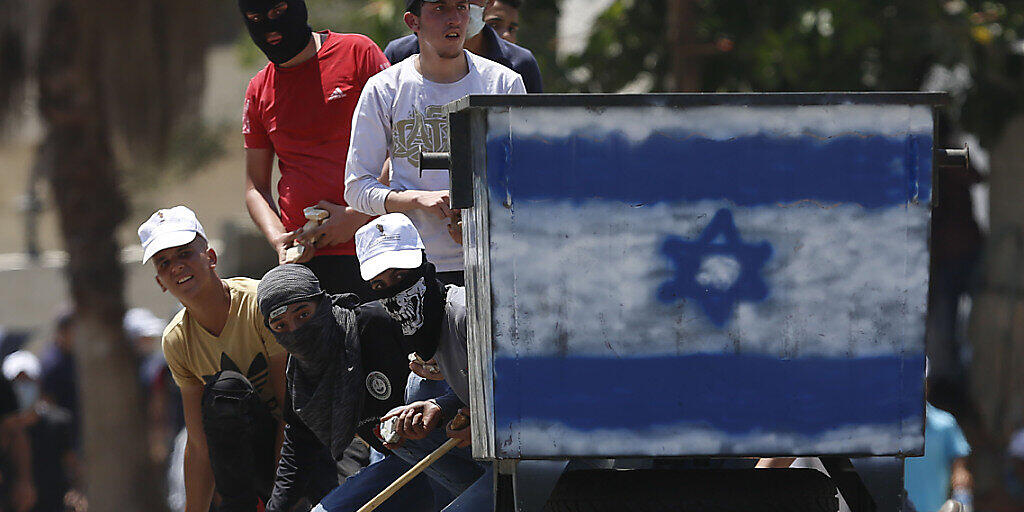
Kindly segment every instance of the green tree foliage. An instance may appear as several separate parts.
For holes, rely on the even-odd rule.
[[[404,0],[309,0],[310,22],[315,27],[329,28],[336,31],[360,33],[369,36],[383,49],[390,40],[411,33],[403,21],[405,6]]]
[[[558,57],[553,44],[554,22],[560,13],[557,0],[528,0],[524,7],[523,45],[533,50],[541,64],[547,90],[554,92],[616,92],[625,88],[655,92],[672,91],[671,56],[677,51],[701,61],[699,82],[703,91],[845,91],[918,90],[927,83],[954,89],[953,121],[989,142],[1000,133],[1005,121],[1022,107],[1022,55],[1024,51],[1024,2],[990,2],[951,0],[794,0],[765,2],[760,0],[616,0],[597,20],[585,49],[580,54]],[[695,18],[692,47],[680,48],[667,44],[669,2],[691,2]]]

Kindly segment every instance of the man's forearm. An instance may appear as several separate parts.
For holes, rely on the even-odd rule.
[[[388,213],[394,213],[398,212],[403,213],[419,208],[416,199],[420,191],[410,190],[404,191],[393,191],[388,194],[385,200],[385,207]]]
[[[194,450],[186,444],[184,456],[184,474],[186,501],[186,512],[208,512],[212,498],[214,487],[214,480],[208,454],[204,453],[193,453],[199,450]]]
[[[280,456],[272,495],[267,506],[267,512],[287,512],[298,502],[310,478],[310,472],[315,470],[314,465],[316,450],[323,448],[312,432],[296,417],[292,417],[289,424],[284,428],[284,440],[280,452]]]
[[[249,188],[246,192],[245,198],[247,209],[251,218],[263,234],[267,240],[273,243],[275,238],[286,232],[283,224],[277,211],[272,202],[272,198],[266,194],[261,192],[255,188]]]
[[[391,189],[379,181],[377,176],[372,174],[351,172],[346,174],[346,179],[344,195],[345,202],[354,209],[368,215],[382,215],[388,213],[385,204],[385,198],[392,193]]]
[[[956,489],[973,489],[973,478],[969,470],[966,457],[962,457],[954,460],[951,466],[951,478],[950,480],[951,488]]]

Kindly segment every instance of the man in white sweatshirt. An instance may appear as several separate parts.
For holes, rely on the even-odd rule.
[[[447,227],[453,215],[450,205],[447,171],[425,171],[421,178],[418,166],[420,152],[450,151],[448,120],[442,109],[446,104],[470,94],[526,94],[522,78],[512,70],[464,50],[469,8],[467,0],[407,0],[404,21],[419,38],[421,53],[414,55],[371,78],[363,89],[353,120],[352,134],[346,167],[345,201],[354,208],[371,216],[402,211],[410,218],[419,232],[425,245],[428,259],[436,265],[438,279],[449,284],[463,285],[463,265],[462,246],[449,235]],[[384,185],[377,179],[385,162],[390,157],[392,167],[390,185]]]

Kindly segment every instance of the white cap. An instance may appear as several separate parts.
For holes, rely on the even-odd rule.
[[[160,338],[163,333],[165,322],[156,316],[146,308],[132,308],[127,311],[123,320],[123,326],[129,337],[133,339],[142,338]]]
[[[8,381],[12,381],[22,373],[34,380],[38,380],[41,374],[41,366],[38,358],[30,352],[25,350],[20,350],[10,354],[3,360],[2,367],[2,372],[4,376]]]
[[[197,235],[208,241],[205,232],[193,211],[184,206],[176,206],[172,208],[159,210],[138,228],[138,234],[144,251],[142,261],[144,265],[155,253],[168,248],[183,246],[193,241]]]
[[[392,213],[377,218],[359,229],[355,235],[356,252],[360,265],[360,272],[363,279],[368,281],[386,270],[393,268],[411,269],[419,267],[423,262],[424,245],[417,230],[408,217],[400,213]]]

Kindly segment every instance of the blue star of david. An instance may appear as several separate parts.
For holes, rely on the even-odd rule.
[[[662,253],[668,258],[676,273],[674,277],[660,286],[657,293],[658,299],[665,303],[673,303],[682,299],[695,299],[714,325],[724,327],[732,315],[735,304],[742,301],[762,301],[768,296],[768,287],[759,273],[774,251],[768,242],[746,243],[740,237],[731,212],[726,209],[720,209],[699,237],[692,241],[676,236],[667,237],[661,247]],[[707,286],[698,282],[698,273],[705,258],[717,255],[731,257],[740,265],[738,277],[726,290]]]

